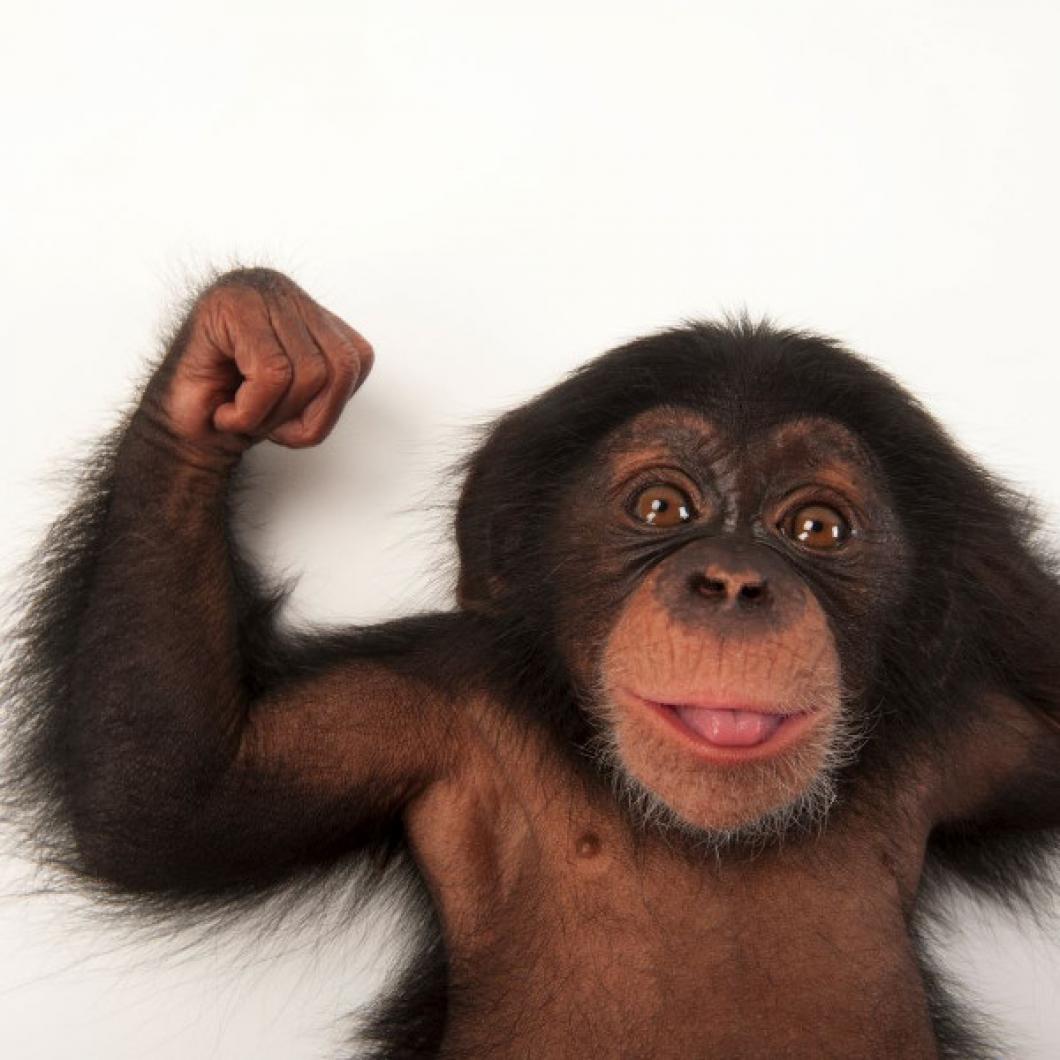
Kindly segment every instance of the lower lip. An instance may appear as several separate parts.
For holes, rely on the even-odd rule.
[[[678,713],[677,706],[656,701],[631,693],[626,693],[637,703],[643,706],[667,725],[670,731],[680,736],[689,748],[702,758],[719,763],[740,763],[775,757],[793,745],[817,721],[820,711],[781,715],[779,725],[764,725],[764,737],[753,743],[712,742],[707,736],[686,724]],[[696,709],[682,706],[682,710]]]

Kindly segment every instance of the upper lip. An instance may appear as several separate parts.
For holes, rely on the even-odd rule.
[[[809,712],[786,708],[782,705],[754,703],[699,694],[646,695],[627,689],[628,694],[641,701],[673,709],[699,709],[740,711],[772,716],[786,717]]]

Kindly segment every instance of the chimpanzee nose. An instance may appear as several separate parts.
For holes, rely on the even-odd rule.
[[[691,575],[689,587],[694,594],[721,608],[745,610],[763,610],[771,604],[772,598],[768,580],[752,566],[737,561],[736,563],[716,562],[709,563],[704,570]]]

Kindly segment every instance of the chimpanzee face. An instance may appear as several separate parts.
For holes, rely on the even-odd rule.
[[[639,415],[606,439],[597,455],[570,484],[561,507],[566,525],[556,527],[563,647],[598,733],[593,746],[620,788],[642,814],[719,837],[761,836],[820,819],[834,798],[836,771],[853,757],[872,719],[861,698],[875,662],[878,627],[903,593],[906,545],[872,456],[849,429],[821,417],[797,419],[732,434],[689,409],[655,408]]]

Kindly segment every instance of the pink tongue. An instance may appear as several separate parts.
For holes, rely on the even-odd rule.
[[[765,741],[778,729],[783,719],[783,715],[772,715],[749,711],[692,707],[672,707],[683,723],[711,743],[720,746],[752,746]]]

